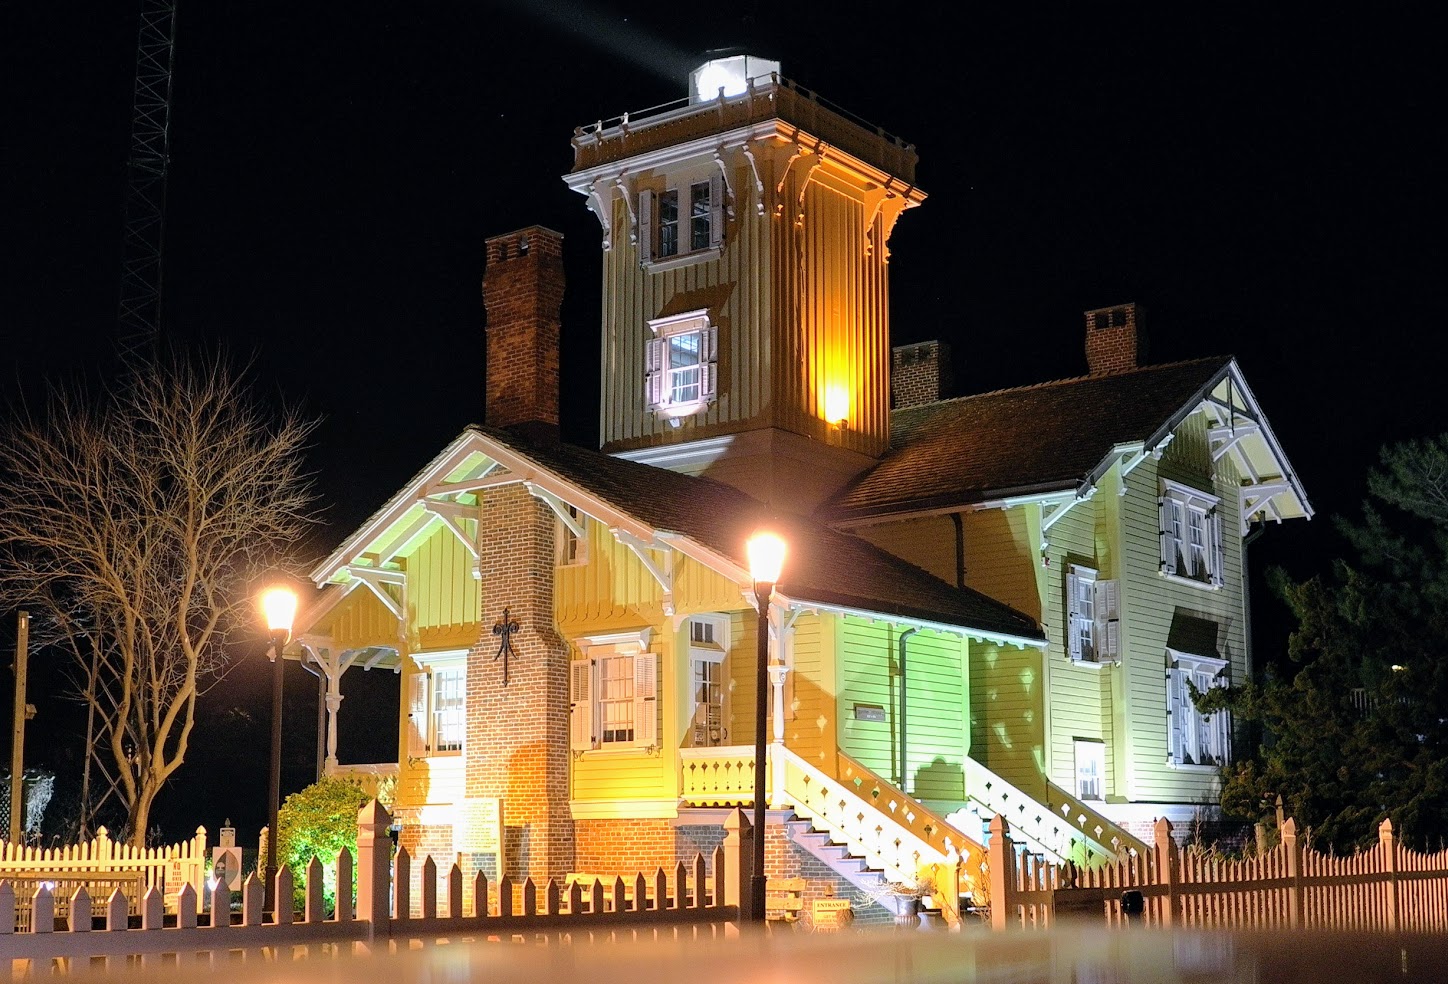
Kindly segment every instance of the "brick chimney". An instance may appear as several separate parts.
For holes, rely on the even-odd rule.
[[[1085,312],[1085,349],[1090,375],[1107,375],[1133,370],[1146,360],[1146,332],[1140,325],[1140,311],[1135,303],[1128,303]]]
[[[486,311],[486,406],[484,422],[491,426],[517,429],[539,438],[557,438],[559,419],[559,369],[560,313],[565,283],[562,259],[562,234],[539,225],[486,239],[486,266],[481,290]]]
[[[891,398],[893,408],[902,408],[937,401],[948,397],[953,382],[949,345],[939,341],[927,341],[910,345],[893,347],[891,358]]]

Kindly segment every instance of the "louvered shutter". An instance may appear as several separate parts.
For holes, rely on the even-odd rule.
[[[431,674],[426,670],[420,670],[409,677],[408,754],[412,757],[422,757],[428,754],[427,735],[428,731],[427,700]]]
[[[1072,572],[1068,572],[1066,582],[1068,641],[1068,655],[1074,661],[1080,661],[1083,657],[1079,618],[1080,612],[1080,577]]]
[[[1120,659],[1119,580],[1099,580],[1095,586],[1096,596],[1096,612],[1098,628],[1096,643],[1100,659]]]
[[[642,653],[634,656],[634,733],[635,745],[642,747],[653,747],[657,742],[657,654]]]
[[[1160,569],[1167,573],[1176,573],[1176,546],[1171,533],[1170,516],[1170,502],[1163,497],[1158,500],[1159,516]]]
[[[666,338],[653,338],[645,342],[645,398],[646,408],[650,410],[656,409],[663,405],[665,396],[665,385],[666,373],[664,369],[668,343]]]
[[[710,325],[701,330],[701,365],[700,369],[701,389],[701,399],[707,402],[714,400],[717,394],[718,366],[718,327]]]
[[[1213,510],[1208,517],[1209,554],[1210,558],[1212,583],[1221,587],[1225,581],[1225,554],[1221,515],[1217,510]]]
[[[1183,676],[1183,671],[1175,667],[1168,667],[1167,672],[1168,755],[1170,761],[1179,764],[1183,763],[1183,729],[1187,722],[1183,707],[1183,697],[1186,691]]]
[[[653,258],[653,250],[654,228],[653,220],[654,208],[654,195],[652,191],[645,190],[639,193],[638,206],[638,219],[637,240],[640,262],[644,264],[651,262]]]
[[[570,662],[570,743],[573,751],[583,751],[595,747],[594,736],[594,709],[592,697],[593,687],[593,660],[584,659]]]
[[[722,245],[725,227],[724,199],[725,191],[722,175],[715,175],[710,178],[709,184],[710,204],[710,246],[716,248]]]

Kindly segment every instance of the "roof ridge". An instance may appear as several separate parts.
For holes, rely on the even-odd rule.
[[[1153,371],[1207,363],[1227,361],[1235,357],[1230,355],[1217,355],[1142,366],[1129,370],[1106,374],[1089,374],[1043,381],[1011,387],[1006,387],[893,409],[894,413],[954,403],[960,403],[977,398],[1038,390],[1089,381],[1120,378]]]

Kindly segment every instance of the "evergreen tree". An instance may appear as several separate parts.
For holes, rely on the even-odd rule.
[[[1289,815],[1312,830],[1316,840],[1341,851],[1377,842],[1377,825],[1388,816],[1404,843],[1437,850],[1448,824],[1448,435],[1383,448],[1380,468],[1370,472],[1361,522],[1337,522],[1354,556],[1336,561],[1330,574],[1295,583],[1277,570],[1272,582],[1299,622],[1288,643],[1289,665],[1244,688],[1200,696],[1203,711],[1229,705],[1240,722],[1257,722],[1264,738],[1254,754],[1224,769],[1223,809],[1231,815],[1265,820],[1279,794]]]

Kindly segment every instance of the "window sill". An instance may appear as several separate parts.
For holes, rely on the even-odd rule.
[[[1220,591],[1223,585],[1164,571],[1159,571],[1159,576],[1166,581],[1189,586],[1200,590],[1211,591]]]
[[[1210,774],[1214,775],[1218,773],[1222,767],[1217,765],[1204,765],[1180,763],[1168,758],[1166,765],[1173,770],[1186,773],[1203,774]]]
[[[634,746],[630,747],[599,747],[584,749],[575,749],[576,753],[588,757],[642,757],[652,755],[658,751],[658,746]]]
[[[708,260],[719,258],[723,252],[722,244],[717,247],[707,247],[693,250],[664,258],[656,258],[640,262],[642,267],[648,273],[658,273],[691,265]]]
[[[1073,667],[1100,671],[1107,670],[1119,664],[1119,659],[1095,660],[1073,660],[1069,661]]]

